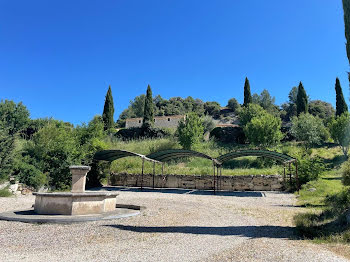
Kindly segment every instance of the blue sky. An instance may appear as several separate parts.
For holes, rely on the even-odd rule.
[[[342,6],[340,0],[295,0],[291,1],[271,0],[217,0],[213,1],[173,0],[155,0],[53,1],[23,1],[0,0],[0,98],[21,101],[28,107],[33,118],[50,116],[77,124],[89,121],[94,115],[101,114],[108,85],[112,86],[116,119],[134,97],[146,91],[147,84],[151,85],[154,94],[167,98],[175,96],[200,98],[205,101],[218,101],[224,107],[230,97],[234,97],[243,103],[244,77],[249,77],[252,93],[259,93],[266,88],[276,99],[277,104],[285,103],[289,90],[301,81],[311,99],[321,99],[335,104],[334,79],[339,76],[347,102],[349,95],[349,84],[347,78],[349,67],[346,55]]]

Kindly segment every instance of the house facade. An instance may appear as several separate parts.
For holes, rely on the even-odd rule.
[[[183,115],[177,115],[173,116],[158,116],[154,117],[154,126],[158,128],[177,128],[179,121],[185,119],[185,116]],[[128,128],[137,127],[141,127],[142,125],[143,118],[128,118],[127,120],[126,118],[126,123],[125,127]]]

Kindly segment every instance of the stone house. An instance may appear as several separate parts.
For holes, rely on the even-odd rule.
[[[185,119],[185,116],[183,115],[176,115],[172,116],[156,116],[154,119],[154,126],[158,128],[177,128],[179,121]],[[126,118],[126,123],[125,127],[127,128],[136,127],[141,127],[142,125],[143,118],[128,118],[127,120]]]

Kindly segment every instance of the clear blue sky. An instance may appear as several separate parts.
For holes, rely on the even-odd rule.
[[[147,84],[151,85],[154,95],[159,94],[166,98],[175,96],[200,98],[205,101],[218,101],[224,107],[230,97],[235,97],[242,104],[244,77],[249,77],[253,94],[267,88],[279,104],[286,102],[289,90],[301,80],[311,99],[325,100],[335,105],[334,78],[339,77],[348,103],[349,85],[346,72],[350,70],[346,56],[342,5],[340,0],[217,0],[213,1],[171,0],[154,0],[52,1],[23,1],[0,0],[0,98],[21,101],[28,107],[33,118],[50,116],[77,124],[89,121],[94,115],[102,113],[105,96],[109,83],[112,87],[116,111],[115,119],[134,97],[146,91]]]

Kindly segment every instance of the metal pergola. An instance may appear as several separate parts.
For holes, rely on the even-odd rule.
[[[138,157],[142,158],[141,185],[141,189],[143,188],[144,166],[144,160],[153,162],[153,189],[155,185],[155,164],[157,163],[162,165],[162,177],[164,174],[164,164],[169,161],[179,158],[194,157],[198,157],[210,160],[213,164],[213,185],[214,193],[222,187],[219,184],[219,179],[222,175],[222,165],[226,162],[236,158],[247,156],[267,157],[283,163],[284,169],[283,179],[286,181],[286,168],[288,165],[288,171],[290,183],[292,183],[292,169],[291,164],[295,163],[295,177],[297,189],[299,189],[298,174],[297,160],[288,155],[272,151],[254,149],[233,151],[215,158],[200,152],[190,150],[176,149],[172,149],[168,150],[165,150],[152,153],[146,156],[141,154],[136,153],[123,150],[105,150],[97,152],[94,156],[94,159],[98,160],[109,161],[109,162],[126,157]]]

